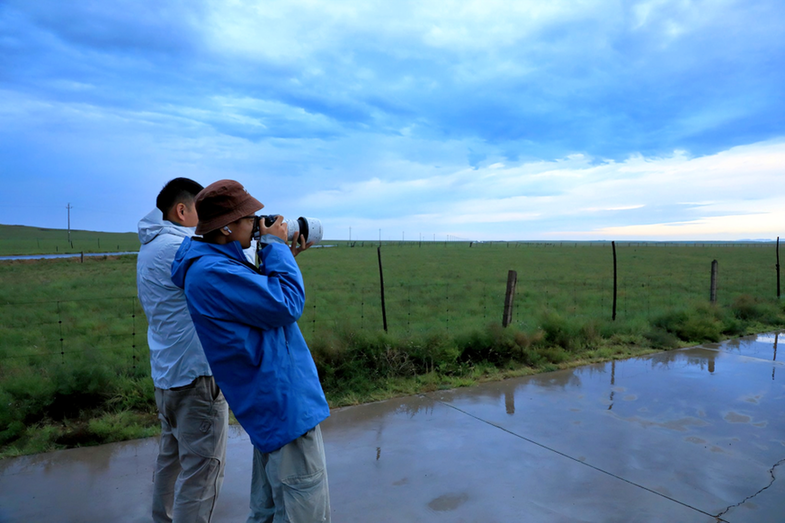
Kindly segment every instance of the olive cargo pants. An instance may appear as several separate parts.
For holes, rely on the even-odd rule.
[[[169,389],[155,389],[155,397],[162,428],[155,470],[152,515],[155,523],[179,523],[210,522],[215,504],[223,482],[228,421],[228,407],[223,395],[212,377],[202,376],[188,386]]]
[[[278,450],[265,454],[254,448],[251,491],[250,512],[246,523],[302,523],[331,522],[328,483],[324,449],[320,427],[318,426]]]

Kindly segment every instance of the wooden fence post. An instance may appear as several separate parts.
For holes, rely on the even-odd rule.
[[[712,261],[711,268],[711,273],[710,296],[710,300],[712,304],[716,304],[717,300],[717,283],[718,267],[718,263],[716,259]]]
[[[612,315],[612,321],[615,321],[616,317],[617,299],[617,261],[615,241],[612,241],[613,259],[613,292]]]
[[[504,311],[502,325],[506,328],[512,321],[514,297],[517,284],[517,272],[511,269],[508,273],[507,287],[504,306]]]
[[[380,245],[377,249],[379,268],[380,275],[381,297],[381,305],[382,309],[383,323],[384,331],[387,332],[388,330],[385,299],[384,286],[383,272],[381,254],[381,249]]]

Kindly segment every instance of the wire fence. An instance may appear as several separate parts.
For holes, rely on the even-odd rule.
[[[506,273],[499,271],[480,280],[458,280],[423,283],[389,280],[383,291],[380,285],[307,283],[307,302],[298,324],[309,341],[333,332],[356,331],[381,331],[386,327],[390,333],[405,336],[460,333],[501,323],[506,291]],[[42,359],[89,362],[95,355],[119,368],[149,367],[146,338],[147,323],[136,295],[118,297],[0,303],[0,313],[6,321],[0,327],[0,358],[4,372]],[[512,324],[522,329],[534,329],[542,311],[580,320],[611,319],[614,287],[612,273],[608,271],[568,271],[546,277],[537,277],[521,269],[513,302]],[[687,274],[683,265],[657,266],[649,272],[622,269],[619,274],[616,299],[617,319],[623,321],[635,318],[650,320],[667,311],[709,301],[709,257],[697,265],[690,265]],[[717,286],[718,306],[729,306],[742,294],[761,299],[775,298],[774,271],[752,270],[747,266],[721,267]],[[481,248],[517,248],[514,243],[482,244]],[[560,248],[569,248],[569,244],[560,244]]]
[[[384,240],[380,241],[325,241],[324,247],[373,248],[389,246],[412,248],[426,248],[434,246],[467,246],[471,248],[485,248],[489,249],[508,248],[558,248],[611,247],[611,241],[582,241],[578,242],[562,241],[471,241],[439,240],[426,238],[419,241]],[[771,249],[772,241],[722,241],[718,242],[696,241],[647,242],[631,241],[615,241],[616,245],[621,248],[643,247],[648,248],[671,248],[675,247],[704,248],[749,249]]]
[[[147,323],[136,296],[121,297],[6,303],[0,304],[0,314],[7,319],[7,324],[1,327],[0,359],[13,361],[12,366],[40,363],[40,360],[59,361],[78,360],[88,362],[97,355],[102,361],[108,359],[120,368],[144,366],[148,359],[146,337]],[[143,338],[138,339],[140,332]]]

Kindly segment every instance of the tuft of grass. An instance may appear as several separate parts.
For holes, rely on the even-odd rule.
[[[160,428],[156,422],[157,417],[152,414],[143,414],[126,410],[114,413],[106,413],[98,418],[89,420],[86,432],[99,442],[104,443],[149,437],[160,433]]]
[[[652,347],[666,349],[673,349],[679,347],[680,341],[676,335],[661,326],[654,326],[653,328],[644,334],[644,336],[650,343]]]
[[[775,324],[780,320],[785,309],[785,302],[781,302],[780,306],[770,300],[764,300],[747,294],[743,294],[735,298],[731,306],[731,310],[736,318],[744,322],[756,322],[764,324]]]

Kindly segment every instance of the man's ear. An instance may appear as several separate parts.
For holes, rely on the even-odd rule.
[[[183,203],[181,202],[176,204],[175,209],[174,208],[176,217],[177,215],[178,221],[183,221],[185,218],[185,213],[187,210],[187,206]]]

